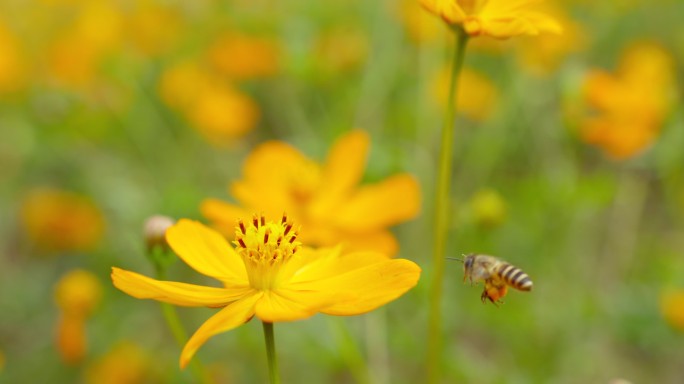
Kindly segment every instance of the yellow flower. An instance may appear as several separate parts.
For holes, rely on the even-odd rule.
[[[58,306],[63,312],[83,317],[88,316],[99,302],[101,297],[101,286],[99,281],[95,275],[85,270],[76,269],[63,276],[57,284],[55,288],[55,299]]]
[[[255,217],[247,223],[239,221],[235,229],[235,248],[220,234],[195,221],[183,219],[167,230],[166,237],[171,248],[191,267],[200,273],[219,280],[224,287],[208,287],[176,282],[158,281],[133,272],[113,267],[112,276],[114,285],[131,296],[141,299],[153,299],[181,306],[203,306],[222,309],[206,321],[187,342],[181,354],[180,365],[184,368],[201,345],[212,336],[233,329],[248,321],[255,315],[264,322],[292,321],[307,318],[319,312],[332,315],[356,315],[370,311],[397,298],[416,285],[421,269],[409,260],[391,259],[377,252],[342,253],[340,247],[316,250],[303,247],[297,239],[298,229],[284,216],[280,222],[266,222],[264,216]]]
[[[426,43],[437,40],[444,34],[444,26],[434,23],[432,18],[427,12],[421,12],[420,5],[414,0],[402,0],[397,3],[397,10],[398,16],[404,27],[408,36],[413,42],[420,43]]]
[[[60,86],[73,90],[81,90],[93,84],[98,78],[102,61],[109,54],[121,46],[123,34],[123,17],[120,11],[110,2],[88,2],[77,7],[75,19],[69,24],[69,28],[59,35],[50,44],[47,50],[47,71],[51,81]]]
[[[229,190],[241,205],[229,204],[216,199],[208,199],[203,202],[201,208],[203,215],[212,221],[225,235],[230,236],[235,218],[248,216],[251,211],[262,211],[272,217],[285,211],[304,227],[302,242],[318,246],[332,246],[341,243],[354,250],[369,249],[392,255],[398,251],[397,241],[387,227],[410,219],[418,214],[420,206],[420,190],[417,182],[410,174],[398,174],[375,184],[358,186],[363,173],[370,142],[369,136],[361,130],[354,130],[339,139],[332,148],[325,163],[320,164],[308,158],[291,146],[283,142],[275,141],[267,142],[254,149],[243,165],[243,179],[232,183]]]
[[[209,58],[215,67],[233,79],[240,80],[266,77],[275,75],[279,69],[279,65],[280,51],[279,47],[273,39],[265,37],[257,37],[234,33],[227,33],[218,39],[209,51]]]
[[[29,238],[42,248],[47,250],[62,251],[86,251],[95,247],[100,240],[104,231],[104,220],[101,212],[91,201],[84,196],[69,192],[53,189],[37,189],[27,195],[22,205],[21,216],[24,228]]]
[[[131,342],[121,342],[113,347],[107,354],[103,356],[87,369],[85,373],[85,383],[100,384],[140,384],[154,382],[160,382],[159,377],[155,377],[151,364],[151,358],[137,345]]]
[[[243,136],[256,126],[260,117],[260,111],[257,105],[249,96],[226,84],[216,84],[204,89],[196,98],[191,109],[186,111],[186,115],[190,123],[211,143],[219,146],[232,144],[234,140]]]
[[[74,270],[62,277],[55,287],[55,300],[61,311],[57,326],[57,348],[64,362],[71,364],[79,363],[85,356],[87,348],[85,325],[86,320],[100,300],[101,296],[101,287],[97,278],[90,272],[83,270]]]
[[[160,5],[158,2],[147,0],[140,0],[135,2],[133,13],[125,18],[127,37],[140,52],[149,56],[157,55],[166,52],[177,39],[182,29],[182,18],[179,12],[166,3]]]
[[[162,75],[159,85],[159,91],[164,101],[170,106],[182,113],[191,125],[211,143],[218,146],[229,145],[236,139],[251,131],[257,124],[260,118],[260,110],[255,101],[195,61],[188,61],[177,64],[166,69]]]
[[[582,138],[587,142],[598,146],[614,159],[625,159],[638,154],[654,142],[673,103],[673,62],[669,54],[656,45],[641,43],[630,48],[622,58],[616,75],[597,70],[592,71],[587,75],[584,86],[584,95],[587,105],[593,109],[593,113],[582,122],[581,131]]]
[[[18,90],[24,84],[25,66],[23,56],[20,49],[18,38],[0,23],[0,95]]]
[[[548,75],[558,68],[565,58],[572,53],[578,52],[582,50],[586,44],[587,37],[582,25],[573,19],[559,7],[553,7],[549,5],[543,8],[545,13],[551,15],[563,25],[563,32],[561,36],[549,35],[522,38],[516,41],[516,54],[518,61],[524,69],[538,75]]]
[[[661,314],[669,325],[680,331],[684,331],[684,290],[680,289],[678,290],[674,290],[663,292],[660,298],[660,306]]]
[[[507,38],[520,35],[537,35],[541,33],[561,33],[562,29],[559,23],[545,14],[531,9],[527,6],[540,0],[420,0],[421,5],[428,11],[440,17],[450,25],[460,25],[469,36],[476,36],[485,35],[497,38]]]

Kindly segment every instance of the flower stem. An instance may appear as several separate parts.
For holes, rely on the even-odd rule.
[[[434,230],[435,230],[433,255],[433,276],[430,294],[430,310],[429,314],[427,375],[429,383],[436,383],[440,381],[440,374],[442,359],[442,330],[441,311],[442,291],[445,263],[445,256],[446,242],[449,226],[449,218],[451,211],[449,202],[451,182],[453,150],[456,110],[456,94],[459,75],[462,68],[468,36],[461,28],[454,30],[456,35],[453,60],[452,61],[450,85],[444,125],[442,132],[438,175],[436,189],[436,198]]]
[[[273,323],[266,322],[262,322],[265,339],[266,348],[269,370],[269,376],[271,384],[279,384],[280,380],[278,372],[278,368],[277,359],[275,352],[275,341],[274,336]]]
[[[176,310],[171,304],[165,303],[160,303],[160,304],[164,318],[176,341],[181,348],[187,342],[188,338],[187,334],[181,323]],[[190,369],[199,383],[208,384],[214,383],[213,381],[205,369],[203,365],[196,355],[190,362]],[[157,274],[158,279],[162,280],[166,280],[166,274],[164,270],[158,267]]]

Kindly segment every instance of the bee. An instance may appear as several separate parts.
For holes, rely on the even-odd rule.
[[[463,260],[458,260],[463,262],[464,268],[464,281],[469,280],[471,284],[483,281],[485,285],[481,297],[483,303],[488,299],[494,304],[502,302],[502,298],[506,295],[509,286],[521,291],[532,291],[533,283],[529,276],[520,269],[496,257],[482,254],[470,254],[464,256]]]

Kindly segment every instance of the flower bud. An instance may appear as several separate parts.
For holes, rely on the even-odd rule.
[[[168,245],[165,238],[165,234],[167,229],[174,224],[174,220],[169,217],[161,215],[155,215],[148,218],[144,225],[144,237],[148,250],[150,250],[157,246],[166,249]]]

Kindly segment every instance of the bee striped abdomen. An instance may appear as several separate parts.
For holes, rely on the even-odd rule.
[[[507,263],[503,263],[499,268],[498,272],[501,277],[507,284],[516,289],[523,291],[529,291],[532,289],[533,283],[527,274],[520,269],[512,265]]]

